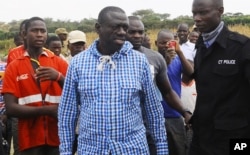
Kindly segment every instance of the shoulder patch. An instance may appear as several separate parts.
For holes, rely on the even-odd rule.
[[[240,34],[236,32],[231,32],[229,35],[229,39],[239,42],[242,44],[246,43],[249,39],[247,36]]]

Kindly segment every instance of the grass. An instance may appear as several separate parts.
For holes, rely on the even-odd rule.
[[[15,47],[14,42],[13,44],[13,39],[9,39],[11,40],[4,40],[0,41],[0,57],[1,59],[5,56],[7,55],[9,49]],[[235,31],[239,33],[243,34],[249,37],[250,37],[250,27],[246,25],[230,25],[229,28],[230,30]],[[157,33],[161,30],[157,29],[153,29],[155,30],[147,30],[147,33],[149,37],[151,42],[151,46],[153,50],[156,50],[154,43],[157,37]],[[87,45],[90,45],[94,40],[98,38],[98,34],[97,36],[96,32],[89,32],[91,33],[86,33],[87,41]],[[171,31],[176,32],[176,30],[174,29]]]

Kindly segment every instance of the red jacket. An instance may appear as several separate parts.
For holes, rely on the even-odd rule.
[[[3,89],[2,93],[10,93],[18,98],[18,104],[25,106],[46,106],[59,103],[62,90],[57,81],[45,81],[40,83],[41,91],[40,90],[33,75],[34,75],[34,70],[32,66],[30,61],[30,57],[25,53],[11,63],[10,63],[6,69],[4,80]],[[57,119],[53,117],[47,116],[38,116],[40,117],[26,118],[19,118],[18,126],[19,146],[20,151],[41,145],[59,146],[58,130],[57,123]],[[52,67],[63,74],[65,77],[66,71],[68,66],[66,61],[63,60],[59,57],[54,55],[52,52],[44,51],[42,55],[39,56],[39,61],[41,66],[48,66]],[[41,101],[44,95],[44,102]]]

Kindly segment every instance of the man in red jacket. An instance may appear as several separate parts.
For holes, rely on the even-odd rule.
[[[6,69],[3,87],[4,100],[6,105],[6,111],[7,115],[19,118],[18,119],[18,134],[20,155],[59,155],[59,151],[58,149],[59,143],[57,121],[57,109],[61,94],[64,81],[64,76],[68,67],[67,62],[56,56],[48,50],[45,50],[43,47],[47,38],[47,29],[44,20],[38,17],[32,17],[25,25],[25,31],[24,35],[27,45],[26,51],[19,57],[11,62]]]

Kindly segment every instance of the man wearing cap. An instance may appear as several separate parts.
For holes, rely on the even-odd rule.
[[[62,43],[62,46],[61,53],[64,57],[68,57],[70,55],[68,51],[67,43],[68,33],[66,29],[64,28],[57,28],[55,31],[55,33],[60,39]]]
[[[87,45],[86,47],[86,37],[85,33],[79,30],[75,30],[71,31],[68,35],[68,47],[70,55],[67,58],[68,62],[70,62],[73,56],[74,56],[82,51],[86,49]]]
[[[72,58],[73,57],[77,54],[81,52],[86,49],[87,45],[86,47],[86,37],[85,33],[79,30],[75,30],[71,31],[68,35],[68,47],[70,55],[66,58],[69,64]],[[79,122],[77,122],[76,133],[76,135],[73,148],[73,154],[75,154],[77,150],[77,144],[78,130],[78,126]]]

